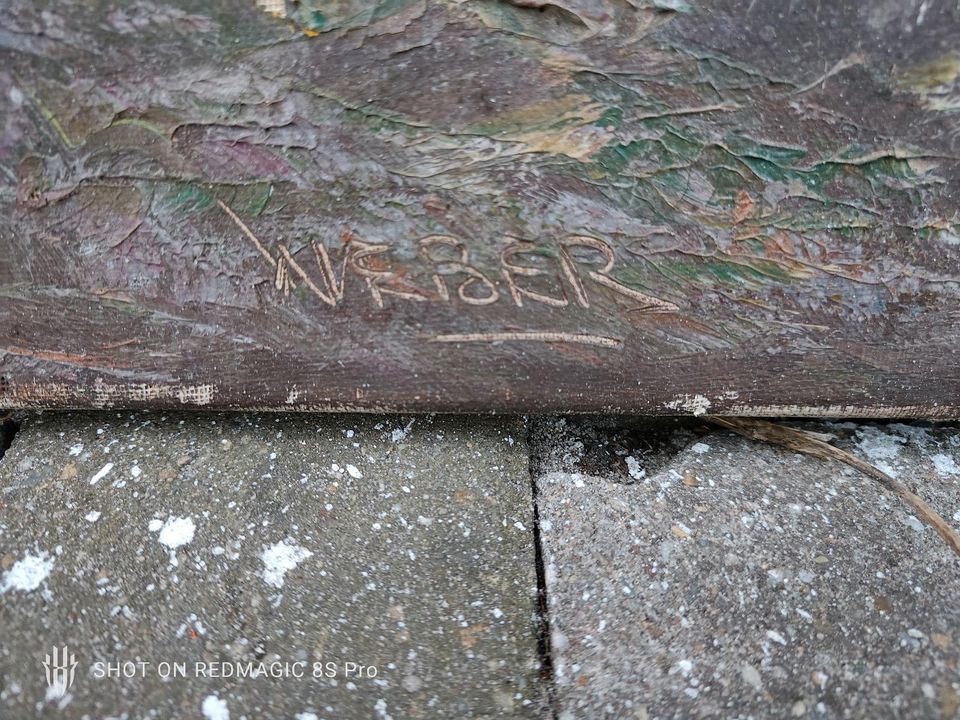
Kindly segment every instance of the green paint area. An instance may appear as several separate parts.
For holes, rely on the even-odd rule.
[[[245,207],[245,213],[253,217],[257,217],[263,212],[267,205],[273,192],[273,186],[268,183],[259,183],[242,189],[244,190],[238,194],[238,204],[241,208]]]
[[[173,186],[161,199],[161,205],[182,214],[196,214],[206,211],[215,205],[215,196],[211,190],[203,186],[191,183],[183,183]]]
[[[327,18],[320,10],[311,10],[306,13],[305,26],[312,30],[322,31],[327,26],[328,22]]]
[[[762,141],[739,132],[712,138],[702,124],[658,117],[639,123],[649,137],[608,144],[593,155],[584,170],[587,177],[605,187],[605,192],[624,211],[638,218],[683,225],[693,220],[706,227],[741,233],[737,225],[796,231],[839,231],[881,227],[885,208],[905,204],[919,205],[919,189],[939,182],[932,172],[919,172],[910,160],[921,155],[920,151],[882,150],[858,146],[841,147],[822,159],[825,152]],[[811,138],[811,147],[828,144],[821,139]]]
[[[624,112],[622,108],[614,106],[606,109],[600,117],[594,123],[595,126],[604,128],[611,127],[615,129],[621,126],[624,119]]]
[[[713,258],[692,259],[688,258],[669,258],[657,262],[656,266],[664,275],[671,276],[682,283],[702,287],[721,285],[736,287],[758,287],[770,284],[786,284],[795,280],[788,271],[776,262],[747,258],[737,262]],[[625,277],[616,276],[618,280],[629,286],[633,280],[625,270]]]
[[[754,159],[761,160],[779,167],[793,167],[807,156],[807,152],[804,148],[787,147],[770,144],[737,134],[733,134],[723,137],[723,144],[732,155],[744,159]]]
[[[417,0],[301,0],[294,4],[288,3],[289,19],[309,34],[364,27],[386,20],[416,4]]]
[[[244,217],[256,217],[263,213],[267,206],[273,193],[273,186],[269,183],[258,183],[242,186],[227,185],[222,187],[222,192],[218,192],[214,186],[203,185],[192,183],[182,183],[171,186],[169,190],[161,196],[160,203],[162,207],[181,216],[199,214],[215,208],[218,197],[228,202],[233,210]]]

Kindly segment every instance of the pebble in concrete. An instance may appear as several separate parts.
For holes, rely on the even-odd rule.
[[[558,420],[540,425],[538,503],[545,564],[559,718],[602,717],[631,718],[899,717],[952,719],[960,716],[960,562],[935,532],[918,520],[900,500],[854,470],[695,425],[679,426],[664,435],[663,426],[597,425],[588,421]],[[836,442],[909,484],[956,527],[960,525],[960,431],[952,427],[835,423],[804,426],[836,435]]]
[[[0,466],[0,711],[1,717],[140,718],[201,717],[210,720],[278,718],[524,717],[540,714],[532,508],[524,428],[516,420],[480,419],[209,415],[186,417],[118,413],[29,415]],[[68,691],[48,688],[42,663],[55,647],[67,646],[78,662]],[[252,679],[235,676],[251,670],[266,673]]]

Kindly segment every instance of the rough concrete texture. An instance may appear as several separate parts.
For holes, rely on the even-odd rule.
[[[534,433],[540,527],[546,571],[557,707],[560,718],[855,717],[957,718],[960,707],[960,563],[938,535],[912,515],[899,500],[853,469],[749,441],[698,423],[651,424],[561,420],[543,422]],[[836,435],[835,442],[906,481],[956,527],[960,527],[960,433],[956,427],[837,423],[803,426]]]
[[[522,423],[501,419],[237,416],[213,415],[186,417],[117,413],[28,416],[0,466],[0,630],[0,717],[139,718],[378,718],[535,716],[541,711],[536,625],[536,584],[528,462]],[[67,645],[78,661],[75,683],[62,699],[47,691],[41,662],[54,646]],[[251,679],[196,677],[196,662],[207,675],[262,662],[269,675]],[[119,662],[136,663],[134,677],[97,677]],[[162,663],[184,663],[187,677],[160,678],[177,670]],[[312,678],[315,663],[335,677]],[[349,664],[377,667],[375,678]]]

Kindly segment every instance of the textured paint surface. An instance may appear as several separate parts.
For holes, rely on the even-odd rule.
[[[957,112],[960,108],[959,8],[947,2],[796,4],[659,0],[299,2],[11,2],[0,8],[0,406],[192,406],[308,409],[585,410],[702,413],[957,415],[960,410],[960,240]]]

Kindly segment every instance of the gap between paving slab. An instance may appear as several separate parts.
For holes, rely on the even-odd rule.
[[[532,439],[530,430],[531,424],[527,422],[527,438],[529,457],[529,472],[533,513],[533,531],[535,555],[535,565],[537,584],[537,623],[538,641],[537,646],[540,665],[540,674],[545,702],[544,714],[553,720],[557,719],[554,665],[551,638],[549,602],[546,568],[543,552],[543,543],[541,535],[541,522],[539,510],[538,484],[536,479]]]
[[[3,458],[6,452],[11,446],[14,440],[16,433],[19,428],[19,423],[14,417],[12,413],[0,420],[0,461]]]

